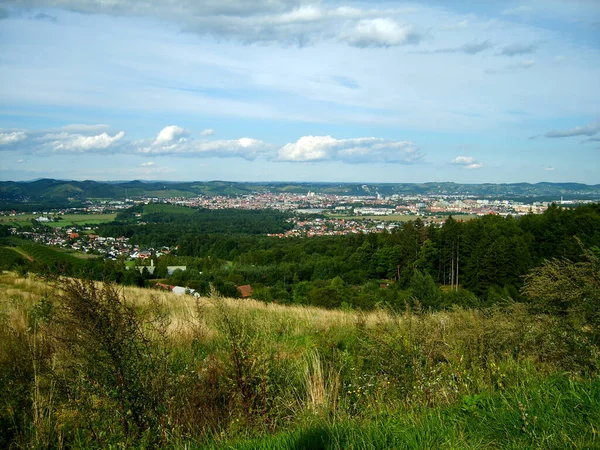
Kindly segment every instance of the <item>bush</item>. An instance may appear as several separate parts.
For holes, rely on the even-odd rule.
[[[87,412],[89,435],[81,430],[83,438],[106,444],[101,437],[110,430],[111,439],[126,443],[157,441],[163,434],[161,427],[165,410],[165,380],[164,361],[153,350],[143,324],[132,306],[126,302],[113,285],[107,284],[100,288],[91,281],[65,280],[62,285],[55,336],[62,363],[54,369],[52,374],[65,389],[63,393],[72,405]]]

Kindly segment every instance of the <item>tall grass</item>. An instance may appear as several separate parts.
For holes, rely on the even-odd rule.
[[[182,448],[589,448],[597,446],[597,425],[600,421],[600,390],[598,378],[598,349],[576,333],[567,334],[557,318],[531,312],[524,304],[508,304],[484,310],[459,309],[436,313],[377,311],[366,313],[283,306],[215,297],[200,299],[157,291],[64,279],[50,284],[44,280],[4,273],[0,275],[0,389],[7,393],[0,401],[0,447],[57,448],[155,447]]]

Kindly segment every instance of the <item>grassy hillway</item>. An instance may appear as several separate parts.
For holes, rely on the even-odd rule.
[[[599,448],[600,382],[598,375],[598,348],[584,336],[565,326],[563,319],[531,311],[525,304],[509,303],[483,310],[458,309],[433,313],[410,309],[398,314],[385,310],[366,312],[333,310],[213,297],[200,299],[147,289],[96,284],[74,280],[48,280],[6,272],[0,275],[0,371],[0,448],[173,448],[256,449],[519,448]]]

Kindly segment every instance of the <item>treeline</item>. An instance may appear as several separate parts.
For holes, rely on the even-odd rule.
[[[328,307],[347,307],[371,309],[382,303],[398,310],[410,306],[436,310],[455,305],[469,307],[486,307],[505,299],[522,300],[523,277],[533,269],[554,258],[580,262],[585,249],[600,248],[600,204],[566,209],[553,205],[544,214],[513,217],[488,216],[465,222],[450,217],[441,228],[427,227],[419,219],[389,233],[285,239],[273,238],[259,234],[291,226],[286,215],[274,211],[206,210],[132,209],[121,214],[115,223],[100,226],[101,234],[109,236],[128,236],[134,244],[157,247],[165,245],[179,246],[175,254],[154,258],[155,272],[127,270],[124,260],[114,261],[100,259],[83,260],[34,243],[20,253],[13,238],[5,238],[0,253],[0,268],[82,277],[128,285],[147,286],[159,278],[169,284],[186,286],[208,295],[213,286],[222,296],[237,297],[239,292],[236,286],[251,284],[254,298],[269,302],[304,304]],[[187,270],[168,275],[167,266],[186,266]],[[28,260],[24,255],[34,256]]]
[[[296,239],[275,239],[262,236],[233,236],[210,234],[183,236],[179,241],[179,255],[202,258],[188,273],[177,274],[173,281],[191,284],[201,289],[210,282],[225,280],[235,284],[253,284],[255,296],[267,300],[289,301],[327,306],[339,306],[344,302],[369,308],[382,301],[404,304],[407,298],[416,298],[427,307],[439,308],[449,304],[478,305],[492,304],[503,298],[519,299],[523,275],[547,259],[563,258],[578,262],[584,248],[600,246],[600,205],[591,205],[565,210],[553,204],[543,215],[528,215],[520,218],[491,216],[464,222],[449,218],[441,228],[427,227],[419,220],[405,224],[402,228],[389,233]],[[230,262],[222,265],[214,263],[216,259]]]

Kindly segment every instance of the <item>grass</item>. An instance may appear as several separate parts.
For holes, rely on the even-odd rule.
[[[41,222],[55,228],[86,225],[94,225],[113,221],[116,216],[114,213],[108,213],[106,214],[70,214],[58,215],[50,214],[51,217],[59,217],[63,220],[56,222]],[[37,219],[41,214],[22,214],[15,216],[0,216],[0,224],[6,225],[17,226],[17,227],[31,225],[31,220]]]
[[[235,448],[240,450],[261,449],[361,449],[368,450],[437,448],[454,449],[491,449],[502,448],[523,449],[597,448],[600,444],[597,427],[600,422],[600,382],[574,382],[563,376],[556,376],[545,380],[542,384],[521,389],[512,389],[500,395],[483,394],[478,396],[476,403],[468,403],[467,399],[456,405],[431,409],[416,408],[396,414],[384,413],[381,417],[370,420],[356,420],[348,419],[332,423],[305,424],[299,429],[256,439],[244,440],[213,447],[217,449]]]
[[[6,251],[11,252],[24,258],[31,263],[39,263],[51,266],[61,263],[66,263],[76,267],[83,264],[83,260],[95,258],[98,256],[81,253],[75,251],[51,247],[12,237],[4,240],[0,242],[9,245],[5,247],[0,247]],[[10,259],[3,258],[2,261],[10,261]]]
[[[347,449],[428,448],[484,449],[509,448],[598,448],[598,424],[600,420],[600,382],[597,365],[599,349],[566,332],[554,318],[530,313],[524,305],[510,304],[483,311],[462,309],[435,313],[375,311],[368,313],[271,304],[248,300],[178,296],[169,292],[120,286],[106,294],[90,294],[100,304],[97,309],[85,295],[75,304],[68,285],[7,272],[0,275],[0,388],[7,394],[0,409],[1,446],[90,448],[135,447],[238,449]],[[123,349],[115,361],[99,349]],[[132,422],[137,410],[150,415],[139,422]],[[117,369],[123,373],[123,378],[113,376]],[[130,398],[118,392],[138,393]],[[115,310],[105,306],[117,301]]]

